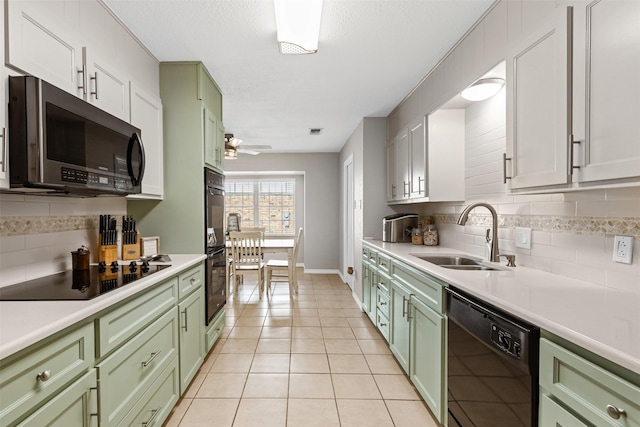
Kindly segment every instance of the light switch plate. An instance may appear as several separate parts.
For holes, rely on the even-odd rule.
[[[515,227],[515,244],[516,248],[531,249],[531,228]]]
[[[615,236],[614,241],[613,260],[620,263],[630,264],[632,263],[633,245],[634,236]]]

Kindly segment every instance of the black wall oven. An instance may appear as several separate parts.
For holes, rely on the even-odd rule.
[[[209,324],[215,316],[226,303],[226,260],[224,218],[224,176],[210,169],[204,168],[205,190],[205,249],[207,255],[206,268],[206,323]]]

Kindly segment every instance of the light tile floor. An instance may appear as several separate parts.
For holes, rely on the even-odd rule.
[[[299,293],[290,298],[287,283],[278,283],[269,298],[257,294],[257,276],[245,275],[244,282],[227,300],[225,331],[208,355],[199,372],[165,424],[166,427],[233,426],[267,427],[316,426],[409,426],[434,427],[438,425],[395,360],[383,338],[365,314],[361,312],[351,294],[351,290],[335,275],[306,275],[299,272]]]

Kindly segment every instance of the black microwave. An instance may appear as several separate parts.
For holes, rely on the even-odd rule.
[[[11,76],[9,80],[9,170],[11,187],[25,191],[84,196],[114,195],[140,194],[145,165],[145,158],[140,129],[98,108],[93,105],[42,80],[31,76]]]

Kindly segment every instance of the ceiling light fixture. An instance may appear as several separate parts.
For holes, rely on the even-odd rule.
[[[461,96],[470,101],[479,101],[487,99],[498,93],[504,85],[505,81],[501,78],[482,78],[477,81],[462,91]]]
[[[280,54],[297,55],[312,54],[317,52],[322,8],[322,0],[274,0],[277,32],[277,39],[279,43]]]

